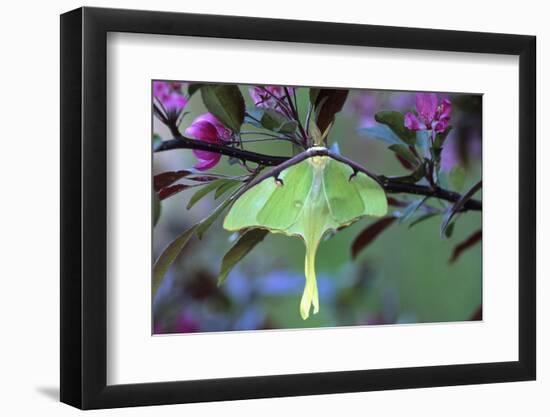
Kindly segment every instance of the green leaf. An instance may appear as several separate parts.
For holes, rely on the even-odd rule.
[[[159,197],[157,193],[153,191],[153,202],[152,200],[153,206],[153,226],[157,226],[156,225],[160,217],[161,211],[161,203]]]
[[[281,125],[276,129],[275,130],[276,132],[285,133],[293,133],[297,130],[298,126],[297,122],[293,120],[288,120]]]
[[[181,234],[165,248],[155,262],[153,269],[152,287],[153,297],[154,297],[162,281],[162,280],[170,266],[175,260],[186,245],[194,233],[198,225],[194,225]]]
[[[419,146],[422,151],[422,155],[426,156],[430,154],[431,150],[430,131],[422,130],[420,130],[416,132],[416,140],[417,146]]]
[[[152,146],[154,152],[162,143],[162,139],[159,135],[155,133],[152,137]]]
[[[244,123],[246,123],[254,126],[259,128],[263,128],[262,122],[261,122],[264,112],[264,110],[260,108],[254,107],[249,107],[246,109]]]
[[[207,195],[227,183],[235,181],[230,179],[221,178],[210,182],[200,188],[193,195],[190,199],[187,205],[187,209],[191,209],[195,204]]]
[[[405,127],[404,122],[404,116],[401,112],[393,111],[382,111],[375,114],[375,120],[379,123],[386,125],[404,142],[410,145],[414,145],[416,142],[416,132],[409,129]]]
[[[209,112],[213,114],[221,123],[228,127],[234,132],[239,132],[244,119],[245,111],[245,106],[244,99],[239,89],[236,85],[203,85],[200,89],[204,103]]]
[[[425,169],[423,164],[419,164],[415,171],[410,174],[403,176],[395,177],[391,177],[388,179],[395,181],[399,181],[399,182],[412,184],[416,183],[424,177],[425,173]]]
[[[257,127],[281,133],[294,133],[299,125],[294,121],[287,118],[287,117],[273,109],[247,108],[245,122]]]
[[[455,215],[460,212],[460,211],[464,206],[482,187],[482,181],[475,184],[458,200],[448,209],[443,218],[440,229],[440,234],[443,238],[444,235],[447,236],[446,231]]]
[[[454,231],[455,226],[455,222],[451,222],[453,223],[448,224],[444,232],[444,234],[446,238],[450,238],[452,235]]]
[[[185,231],[165,248],[153,266],[153,278],[152,287],[154,296],[165,274],[170,266],[186,245],[191,237],[196,233],[199,239],[202,239],[203,235],[220,215],[229,205],[233,201],[231,196],[219,205],[216,208],[213,212],[199,223],[194,225]]]
[[[449,182],[453,189],[457,191],[461,191],[464,186],[465,182],[466,172],[463,166],[457,165],[452,168],[448,175]]]
[[[436,134],[434,140],[433,145],[430,150],[431,155],[433,160],[438,164],[441,159],[443,149],[443,145],[445,140],[452,128],[449,125],[445,131]]]
[[[400,217],[399,218],[399,223],[403,223],[404,222],[413,216],[418,209],[422,206],[429,197],[424,197],[426,198],[419,199],[412,202],[408,205],[405,208],[402,212]]]
[[[441,149],[445,140],[452,129],[452,127],[448,126],[445,131],[436,134],[436,136],[434,142],[434,148]]]
[[[391,150],[400,156],[408,162],[416,166],[418,165],[418,161],[414,154],[411,151],[406,145],[396,144],[389,146],[390,151]]]
[[[242,181],[234,180],[227,180],[224,184],[220,185],[216,190],[214,198],[217,199],[233,188],[242,183],[240,182]]]
[[[273,109],[269,108],[264,110],[261,120],[263,127],[269,130],[278,130],[281,126],[290,121],[287,117],[286,117]]]
[[[204,84],[200,83],[192,83],[188,85],[188,93],[189,97],[193,96],[196,92],[200,90]]]
[[[216,208],[211,214],[200,222],[197,226],[196,232],[199,239],[203,239],[202,238],[204,234],[215,221],[232,202],[232,198],[230,197],[223,202],[219,205]]]
[[[262,229],[252,229],[245,232],[230,249],[224,256],[222,263],[220,272],[218,276],[218,285],[222,285],[225,281],[228,275],[235,265],[245,257],[256,245],[262,241],[269,232],[268,230]]]
[[[399,137],[386,125],[377,125],[375,126],[357,129],[357,133],[361,136],[379,140],[391,144],[403,144]]]
[[[314,107],[316,103],[317,102],[317,98],[319,94],[320,90],[319,88],[310,88],[309,92],[309,96],[310,102]]]
[[[434,147],[430,149],[430,152],[432,160],[435,161],[436,164],[440,164],[439,163],[441,159],[441,156],[443,148],[438,148],[434,146]]]

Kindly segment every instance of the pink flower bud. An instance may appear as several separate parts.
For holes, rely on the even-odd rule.
[[[186,135],[194,139],[216,144],[221,144],[225,141],[230,140],[232,136],[232,132],[220,122],[218,120],[215,116],[209,113],[205,113],[195,118],[189,127],[185,131]],[[217,165],[221,159],[221,155],[218,153],[201,150],[193,150],[193,153],[199,161],[199,163],[193,166],[199,170],[207,170]]]

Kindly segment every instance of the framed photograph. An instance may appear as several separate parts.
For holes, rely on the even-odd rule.
[[[85,409],[533,380],[536,374],[535,219],[535,37],[515,35],[128,10],[82,8],[61,15],[61,401]]]

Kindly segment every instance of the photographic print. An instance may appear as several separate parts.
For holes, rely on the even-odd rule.
[[[62,14],[60,31],[61,113],[60,401],[81,409],[113,408],[536,380],[536,40],[535,36],[419,28],[85,7]]]
[[[333,88],[304,86],[229,84],[179,80],[153,80],[151,84],[153,217],[152,334],[168,334],[452,322],[482,320],[482,201],[482,95],[470,93]]]

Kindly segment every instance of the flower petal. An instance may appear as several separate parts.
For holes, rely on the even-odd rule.
[[[446,130],[449,124],[449,123],[448,119],[442,119],[438,121],[433,123],[433,126],[432,126],[436,133],[440,133]]]
[[[257,107],[264,108],[272,108],[284,113],[281,108],[276,98],[281,98],[285,97],[285,91],[283,86],[256,86],[249,89],[249,93],[254,102]],[[292,94],[294,90],[292,87],[287,87],[289,94]]]
[[[161,100],[168,111],[169,110],[179,111],[183,109],[187,103],[187,99],[179,93],[173,92],[163,99],[161,99]]]
[[[194,168],[198,170],[207,170],[213,167],[218,164],[221,158],[221,155],[216,153],[204,151],[199,151],[193,150],[194,155],[199,159],[199,163],[195,164]],[[201,154],[199,155],[196,154]]]
[[[216,129],[218,134],[218,138],[226,141],[231,139],[232,135],[232,131],[220,122],[213,114],[209,113],[205,113],[200,115],[194,119],[193,124],[197,122],[204,121],[209,123],[213,125]]]
[[[435,117],[438,105],[437,95],[434,93],[416,93],[416,108],[419,115],[426,125],[430,125]]]
[[[154,96],[160,99],[162,97],[167,95],[170,91],[169,84],[163,81],[154,81],[153,84],[153,92]]]
[[[452,107],[450,100],[446,99],[444,99],[440,107],[440,112],[439,119],[450,119]]]
[[[195,119],[191,125],[185,130],[185,134],[190,137],[196,139],[211,142],[219,142],[218,134],[217,130],[215,126],[209,122],[202,120],[203,121],[198,121]]]
[[[404,124],[408,129],[416,131],[421,130],[422,127],[420,122],[417,117],[413,113],[409,112],[405,114],[404,123]]]
[[[198,158],[196,159],[207,160],[213,159],[216,157],[213,155],[219,155],[215,152],[208,151],[202,150],[193,150],[193,154]]]
[[[249,89],[249,93],[255,105],[256,106],[262,108],[267,108],[274,107],[276,101],[271,97],[269,93],[265,91],[264,87],[260,86],[256,86]]]

